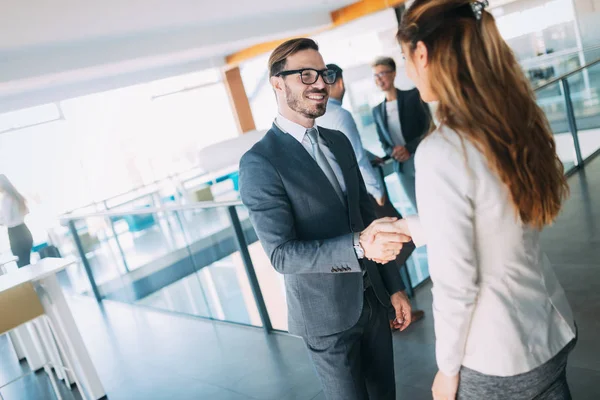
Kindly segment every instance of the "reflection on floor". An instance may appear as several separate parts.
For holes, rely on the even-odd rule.
[[[265,335],[260,329],[213,322],[107,301],[100,307],[91,298],[73,297],[70,301],[79,327],[107,391],[109,400],[194,399],[222,399],[323,400],[323,395],[301,340],[285,334]],[[574,309],[579,329],[579,343],[570,358],[568,377],[575,400],[600,400],[600,319],[600,207],[600,157],[570,179],[572,194],[558,222],[543,234],[543,247],[552,261]],[[414,400],[431,399],[430,385],[436,371],[430,285],[426,284],[417,290],[416,306],[427,310],[427,317],[403,333],[394,333],[394,347],[398,399]],[[5,400],[51,399],[49,383],[44,374],[39,374],[0,390]],[[3,336],[0,340],[0,385],[19,374],[25,367],[18,363]],[[65,392],[65,400],[79,399],[79,395]]]

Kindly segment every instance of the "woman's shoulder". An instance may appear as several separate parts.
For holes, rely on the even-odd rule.
[[[464,156],[466,149],[467,141],[460,136],[457,132],[443,125],[437,128],[423,139],[417,150],[417,157],[422,158],[432,158],[439,160],[442,158],[453,158],[459,156]]]

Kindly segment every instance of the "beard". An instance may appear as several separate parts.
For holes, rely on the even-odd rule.
[[[311,104],[309,100],[305,96],[312,94],[323,94],[327,99],[328,92],[324,90],[312,89],[314,90],[307,90],[301,93],[293,93],[287,84],[285,84],[286,98],[287,105],[294,111],[299,113],[307,118],[315,119],[325,114],[326,110],[326,102],[318,104]]]

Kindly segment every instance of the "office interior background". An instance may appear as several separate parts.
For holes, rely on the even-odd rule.
[[[366,150],[383,156],[370,110],[384,99],[374,83],[370,63],[379,55],[393,56],[399,67],[396,85],[403,90],[413,87],[405,74],[400,49],[394,37],[404,6],[401,1],[306,0],[302,3],[269,1],[205,3],[164,0],[84,3],[67,0],[36,5],[7,0],[0,9],[0,169],[28,199],[30,211],[26,221],[34,236],[33,263],[42,259],[45,247],[55,246],[68,265],[56,277],[72,305],[76,321],[110,398],[232,398],[218,391],[197,397],[163,383],[157,392],[126,391],[102,370],[110,364],[95,349],[99,335],[86,333],[99,323],[86,319],[87,307],[121,307],[159,314],[158,318],[189,318],[200,323],[226,322],[227,329],[255,329],[251,335],[288,330],[283,278],[273,270],[253,230],[238,195],[237,164],[242,153],[270,127],[277,112],[266,69],[271,42],[298,35],[309,35],[319,43],[324,60],[342,66],[347,89],[344,106],[354,114]],[[515,52],[551,124],[566,173],[576,178],[592,160],[600,148],[600,63],[600,0],[489,0],[500,31]],[[424,308],[429,286],[426,249],[418,249],[408,262],[408,280]],[[26,384],[12,384],[0,390],[5,399],[35,397],[40,393],[51,393],[47,379],[39,374]],[[403,215],[414,214],[390,165],[381,169],[391,201]],[[285,398],[269,384],[250,392],[214,385],[244,398]],[[5,228],[0,231],[0,258],[10,272],[11,253]],[[25,371],[28,363],[13,355],[7,342],[0,342],[0,357],[18,358],[7,363]],[[203,340],[203,327],[193,334],[182,330],[163,340]],[[596,249],[587,263],[595,268],[587,289],[600,288]],[[305,371],[313,388],[294,397],[310,399],[319,397],[318,382]],[[11,369],[0,366],[0,385],[12,379]],[[590,382],[600,377],[598,363],[589,362]],[[597,248],[597,227],[588,228],[596,232],[583,240]],[[373,11],[353,14],[355,5],[372,7]],[[599,202],[591,202],[587,211],[597,217]],[[597,175],[589,190],[600,192]],[[591,305],[597,314],[599,301],[596,293]],[[307,363],[301,349],[292,354]],[[404,398],[422,398],[422,390]],[[169,397],[173,389],[182,396]],[[80,396],[67,390],[65,396]]]

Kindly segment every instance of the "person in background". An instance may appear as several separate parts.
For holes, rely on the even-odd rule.
[[[0,225],[8,227],[8,235],[12,253],[18,258],[17,264],[19,268],[24,266],[30,264],[30,257],[33,244],[33,240],[31,232],[24,222],[24,218],[29,212],[25,198],[20,194],[10,181],[4,174],[0,174],[0,193],[1,197],[0,204]]]
[[[385,100],[372,109],[373,115],[379,139],[386,154],[395,160],[395,169],[399,177],[402,186],[413,208],[417,210],[415,187],[415,178],[414,155],[420,142],[424,136],[431,128],[432,123],[429,108],[421,99],[417,88],[405,91],[397,89],[394,85],[396,74],[396,63],[391,57],[380,57],[373,62],[372,67],[376,85],[385,93]]]
[[[317,124],[325,128],[340,131],[349,139],[357,159],[359,168],[368,192],[372,198],[377,218],[390,217],[401,219],[401,215],[387,198],[384,185],[377,170],[371,164],[363,145],[356,123],[350,112],[342,107],[343,100],[346,90],[342,68],[335,64],[327,64],[327,68],[336,72],[336,80],[330,87],[330,93],[325,114],[316,120]],[[414,244],[406,243],[395,261],[399,269],[406,268],[405,262],[414,250]],[[423,318],[425,311],[413,309],[412,318],[413,323]],[[394,329],[393,318],[389,325]]]
[[[434,400],[502,400],[569,400],[571,396],[566,377],[567,359],[577,340],[575,321],[567,298],[540,243],[541,230],[556,219],[569,190],[550,126],[515,56],[501,35],[492,14],[486,11],[487,1],[451,0],[416,0],[404,15],[397,36],[406,60],[407,75],[416,85],[424,102],[437,101],[438,128],[422,141],[416,155],[416,178],[419,215],[400,221],[417,245],[427,244],[433,297],[438,372],[432,388]]]

